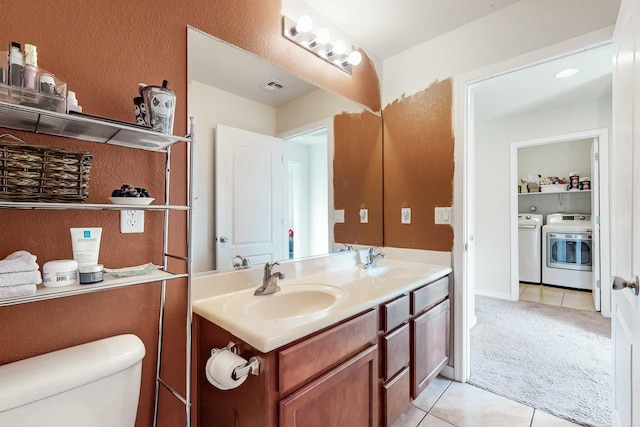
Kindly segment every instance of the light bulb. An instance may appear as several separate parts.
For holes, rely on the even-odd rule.
[[[324,55],[328,58],[335,59],[332,57],[344,55],[343,54],[345,53],[347,47],[345,42],[341,40],[336,40],[336,41],[333,46],[327,51],[326,51]]]
[[[346,43],[342,40],[336,40],[333,47],[332,51],[334,55],[341,55],[345,53],[347,48]]]
[[[362,56],[360,52],[356,50],[353,50],[349,55],[347,61],[350,64],[354,66],[359,65],[362,59]]]
[[[329,42],[330,36],[330,32],[326,28],[322,28],[318,30],[315,40],[317,44],[325,44]]]
[[[313,49],[320,45],[324,45],[329,41],[330,35],[329,31],[323,28],[318,31],[318,32],[314,39],[309,42],[308,43],[308,47]]]
[[[290,31],[292,36],[296,36],[300,33],[304,33],[310,31],[312,27],[313,23],[312,18],[307,15],[301,15],[298,20],[296,24]]]

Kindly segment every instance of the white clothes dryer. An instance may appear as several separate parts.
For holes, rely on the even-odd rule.
[[[593,286],[592,265],[592,234],[593,228],[591,215],[579,214],[558,214],[548,214],[546,224],[542,228],[543,240],[543,248],[542,283],[547,284],[579,289],[592,290]]]

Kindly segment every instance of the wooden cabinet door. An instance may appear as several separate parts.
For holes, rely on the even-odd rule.
[[[378,407],[377,356],[377,346],[372,346],[305,386],[288,397],[280,401],[280,426],[321,426],[326,427],[337,426],[374,426],[377,422]]]
[[[446,300],[411,321],[412,343],[411,381],[412,397],[414,400],[442,370],[448,362],[449,356],[450,306],[450,299]]]

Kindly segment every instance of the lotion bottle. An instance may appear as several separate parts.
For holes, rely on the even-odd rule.
[[[23,75],[24,65],[24,60],[20,43],[12,42],[10,46],[9,61],[9,84],[13,86],[23,87],[24,85]]]
[[[82,107],[80,106],[79,105],[74,91],[69,90],[67,93],[67,114],[71,111],[82,112]]]
[[[36,91],[38,88],[38,77],[37,54],[37,50],[36,46],[29,44],[25,44],[24,47],[24,87],[28,89]]]

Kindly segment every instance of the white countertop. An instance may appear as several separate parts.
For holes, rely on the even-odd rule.
[[[192,301],[193,312],[219,326],[260,351],[266,353],[366,310],[427,283],[434,281],[450,273],[452,269],[448,266],[381,259],[376,269],[366,270],[358,263],[355,256],[346,255],[332,260],[331,268],[302,268],[294,263],[275,266],[273,271],[284,271],[287,278],[277,281],[282,290],[272,295],[254,296],[253,291],[261,285],[263,271],[261,267],[247,270],[198,276],[195,280]],[[301,295],[291,295],[308,289],[322,292],[305,294],[314,299],[331,295],[332,305],[309,314],[298,314],[295,305]],[[269,306],[272,302],[276,304],[279,297],[281,303],[286,302],[284,318],[279,316]],[[311,304],[322,305],[320,300]],[[306,269],[310,274],[301,274]]]

